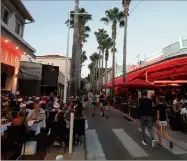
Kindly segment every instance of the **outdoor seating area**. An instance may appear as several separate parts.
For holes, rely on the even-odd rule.
[[[77,105],[80,102],[77,100],[70,100],[67,105],[67,106],[62,104],[60,99],[51,95],[52,101],[47,97],[28,97],[19,96],[19,98],[15,98],[14,101],[10,100],[10,104],[6,99],[2,103],[1,136],[2,145],[1,152],[1,156],[3,160],[9,160],[22,159],[37,155],[41,153],[45,153],[49,152],[50,146],[63,147],[64,153],[68,153],[70,131],[71,112],[75,115],[73,122],[73,146],[77,146],[81,144],[85,145],[85,130],[88,129],[88,121],[84,118],[82,108],[81,106]],[[34,112],[38,111],[38,113]]]

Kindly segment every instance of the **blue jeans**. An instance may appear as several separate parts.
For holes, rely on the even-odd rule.
[[[153,125],[152,121],[152,117],[150,116],[141,116],[140,118],[141,126],[142,136],[144,141],[146,142],[146,138],[145,129],[146,126],[150,135],[150,139],[153,140],[155,140],[153,131],[152,127]]]

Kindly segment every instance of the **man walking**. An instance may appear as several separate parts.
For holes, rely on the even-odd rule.
[[[156,140],[155,140],[153,131],[152,126],[152,109],[153,103],[151,99],[147,98],[147,92],[146,90],[142,92],[143,97],[141,99],[140,97],[139,104],[140,115],[141,129],[143,138],[142,143],[143,145],[147,145],[146,137],[145,132],[145,128],[146,126],[148,130],[150,135],[150,139],[152,140],[152,147],[154,147],[156,143]]]

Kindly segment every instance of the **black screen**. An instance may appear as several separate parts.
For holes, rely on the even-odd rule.
[[[56,86],[57,86],[58,79],[59,69],[58,67],[50,66],[44,66],[43,69],[43,85]]]

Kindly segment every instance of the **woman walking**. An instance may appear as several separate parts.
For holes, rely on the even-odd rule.
[[[158,138],[159,140],[157,144],[161,146],[162,146],[162,142],[161,135],[162,133],[164,137],[168,142],[171,149],[173,148],[173,144],[169,137],[167,130],[168,125],[167,122],[167,106],[164,102],[165,98],[164,96],[159,96],[161,97],[157,97],[157,99],[158,105],[156,106],[157,112],[157,122],[156,120],[157,132]]]

